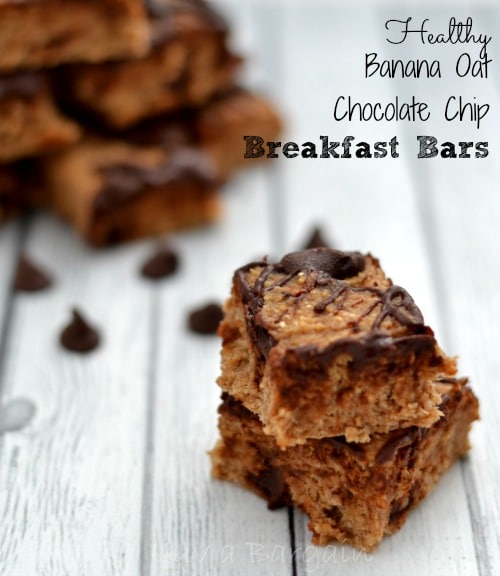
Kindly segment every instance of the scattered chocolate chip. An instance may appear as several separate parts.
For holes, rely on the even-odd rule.
[[[28,425],[32,419],[36,411],[36,407],[30,400],[23,398],[16,398],[0,407],[0,435],[6,432],[19,431]]]
[[[99,345],[99,334],[93,326],[89,325],[79,310],[73,308],[71,322],[62,330],[60,337],[60,342],[64,348],[70,351],[80,353],[86,353],[91,351]]]
[[[301,271],[313,270],[319,272],[323,272],[336,279],[343,279],[355,276],[364,269],[365,263],[364,256],[358,252],[344,252],[324,247],[311,249],[290,253],[284,256],[278,265],[288,274],[295,274]]]
[[[44,290],[52,285],[52,280],[49,275],[30,260],[24,253],[19,260],[14,280],[14,288],[16,291],[27,292],[35,292]]]
[[[325,240],[324,234],[321,228],[317,226],[317,227],[313,228],[312,232],[309,238],[305,244],[303,249],[305,250],[309,249],[318,248],[332,248],[331,244]]]
[[[179,259],[176,253],[167,248],[161,248],[151,257],[144,263],[141,269],[141,275],[146,278],[153,280],[159,280],[174,274],[177,270],[179,265]]]
[[[220,305],[216,303],[209,303],[199,308],[194,310],[189,314],[188,321],[188,326],[191,331],[196,333],[205,335],[216,334],[219,325],[224,316],[223,311]]]

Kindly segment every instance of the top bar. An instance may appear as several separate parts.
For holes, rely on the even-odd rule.
[[[432,380],[455,375],[456,361],[446,356],[438,346],[431,329],[425,325],[422,315],[409,294],[386,277],[375,258],[355,252],[342,252],[324,247],[287,254],[279,263],[260,262],[247,265],[235,272],[232,294],[226,305],[226,315],[219,332],[223,339],[222,372],[218,382],[221,387],[259,416],[264,425],[265,432],[274,436],[281,447],[303,443],[308,439],[344,435],[348,442],[368,442],[372,433],[385,433],[397,428],[412,426],[430,427],[442,415],[439,409],[440,395]]]

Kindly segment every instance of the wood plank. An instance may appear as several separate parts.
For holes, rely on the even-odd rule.
[[[83,247],[71,231],[50,217],[40,216],[35,222],[27,242],[27,250],[51,271],[58,281],[52,290],[33,297],[25,295],[16,296],[4,370],[4,401],[20,397],[30,400],[36,408],[35,417],[25,429],[2,436],[0,462],[0,572],[6,576],[27,576],[38,574],[61,576],[68,574],[137,575],[139,563],[146,398],[150,349],[151,304],[150,289],[136,274],[147,246],[139,244],[100,253]],[[87,357],[69,354],[58,347],[58,334],[76,303],[102,331],[104,341],[102,347]]]
[[[248,574],[268,574],[270,554],[280,551],[286,554],[284,562],[272,567],[275,574],[290,574],[290,545],[286,510],[271,514],[263,501],[231,484],[210,479],[210,462],[206,453],[215,443],[220,391],[215,383],[219,370],[220,339],[189,334],[185,325],[187,311],[210,299],[224,300],[229,293],[232,272],[244,263],[270,251],[270,229],[267,206],[269,190],[264,172],[258,169],[241,176],[226,191],[226,218],[217,228],[196,233],[178,235],[174,241],[184,256],[182,271],[176,280],[158,295],[158,352],[156,368],[155,419],[153,440],[154,464],[152,471],[152,509],[150,574],[159,574],[168,566],[171,573],[180,576],[233,574],[248,566]]]
[[[12,280],[20,247],[21,226],[19,222],[12,221],[4,224],[0,227],[0,323],[0,363],[4,352],[3,351],[4,342],[8,328],[7,323],[10,315],[11,301],[12,298],[11,287]],[[2,387],[0,379],[0,392]],[[1,366],[0,368],[0,377],[1,379]]]
[[[228,186],[225,194],[226,216],[217,228],[197,233],[179,235],[175,241],[186,258],[179,279],[159,296],[158,316],[165,319],[158,327],[159,351],[156,368],[155,423],[152,444],[154,452],[150,499],[152,503],[151,548],[147,562],[150,574],[158,574],[166,566],[177,575],[231,575],[235,573],[267,574],[271,565],[277,575],[291,574],[291,553],[287,511],[269,514],[264,501],[232,484],[211,480],[209,459],[205,452],[213,447],[217,437],[217,409],[221,390],[214,384],[219,372],[219,338],[205,338],[187,333],[185,324],[187,311],[211,299],[222,302],[228,295],[233,271],[243,264],[274,251],[270,211],[273,202],[268,169],[256,168],[243,174]],[[253,7],[248,3],[234,4],[218,2],[230,22],[235,49],[248,57],[243,76],[243,83],[256,88],[266,86],[267,71],[255,50],[261,40]]]
[[[285,238],[288,248],[296,247],[313,221],[323,223],[343,248],[370,250],[380,258],[385,269],[395,282],[407,287],[423,311],[427,321],[435,328],[439,339],[444,336],[444,327],[435,298],[431,264],[422,235],[418,206],[407,165],[402,159],[367,160],[313,161],[289,161],[284,171],[286,198]],[[330,134],[338,138],[351,134],[371,140],[386,139],[399,132],[395,126],[333,122],[330,115],[336,95],[349,94],[364,101],[383,101],[392,97],[392,87],[382,80],[364,80],[362,61],[365,52],[379,49],[384,20],[379,13],[363,13],[363,18],[356,18],[356,27],[350,25],[356,16],[353,10],[328,9],[314,10],[309,7],[284,13],[283,62],[288,65],[281,87],[283,99],[287,98],[294,119],[290,139],[296,141],[309,140],[320,134]],[[344,574],[398,574],[402,572],[422,573],[432,565],[433,572],[453,575],[477,573],[471,526],[460,468],[454,467],[422,506],[414,512],[401,532],[384,541],[376,553],[367,557],[348,548],[332,546],[324,551],[311,546],[303,515],[296,518],[297,573],[329,574],[340,563]],[[307,38],[307,30],[314,31],[314,38]],[[408,568],[408,558],[412,558],[412,567]],[[329,60],[319,55],[332,55]]]
[[[494,379],[500,369],[495,344],[499,336],[496,324],[489,320],[499,313],[496,294],[500,281],[498,220],[500,216],[500,203],[497,192],[497,184],[500,174],[497,158],[500,144],[496,111],[500,103],[500,77],[495,66],[490,65],[489,77],[480,79],[459,78],[454,74],[448,74],[445,82],[434,82],[432,98],[445,102],[451,95],[460,96],[467,102],[488,103],[492,107],[478,130],[468,119],[461,122],[433,122],[437,127],[433,134],[441,141],[489,141],[490,155],[485,159],[455,159],[425,162],[417,167],[418,160],[413,160],[413,169],[420,177],[415,183],[428,252],[433,255],[433,274],[440,315],[445,325],[445,344],[452,353],[460,354],[460,370],[471,377],[471,384],[481,400],[482,422],[475,425],[472,435],[473,449],[468,459],[460,464],[473,530],[473,540],[479,573],[483,575],[496,574],[500,568],[499,532],[500,506],[498,495],[500,480],[498,451],[489,427],[495,420],[500,406]],[[473,17],[475,31],[494,35],[500,21],[500,12],[477,8],[473,11],[453,11],[456,18]],[[461,48],[441,54],[443,66],[452,71],[458,55],[465,50]],[[499,51],[494,39],[488,48],[488,56],[498,61]],[[432,13],[444,23],[449,17],[444,9]]]
[[[427,224],[429,249],[434,253],[440,312],[447,325],[446,344],[453,352],[459,354],[461,371],[470,376],[472,385],[480,399],[482,421],[474,428],[472,436],[473,449],[468,459],[462,463],[462,474],[473,525],[473,539],[480,575],[496,574],[500,568],[500,551],[498,545],[500,538],[500,501],[498,494],[500,487],[500,462],[495,437],[491,428],[496,419],[500,407],[495,380],[500,368],[496,346],[499,336],[497,323],[490,321],[499,314],[497,293],[500,282],[500,268],[498,261],[500,246],[498,227],[500,208],[497,185],[500,175],[497,158],[500,144],[496,111],[500,104],[500,79],[496,67],[491,67],[489,79],[476,80],[451,78],[447,86],[438,86],[440,97],[445,98],[452,94],[461,95],[468,100],[491,104],[491,110],[479,130],[465,122],[448,124],[441,127],[441,134],[451,141],[489,141],[490,154],[486,159],[452,160],[450,166],[442,162],[426,164],[425,189],[420,190],[423,209],[434,216]],[[478,30],[492,34],[498,29],[500,13],[476,9],[472,14]],[[498,59],[499,52],[493,41],[487,52],[495,63]],[[457,17],[470,14],[458,12]]]

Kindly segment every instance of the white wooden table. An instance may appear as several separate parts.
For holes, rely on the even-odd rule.
[[[498,427],[500,362],[500,163],[499,112],[500,10],[412,9],[411,15],[439,21],[471,14],[478,28],[495,36],[489,48],[494,61],[488,81],[364,79],[362,63],[365,51],[412,57],[385,44],[382,25],[389,17],[407,17],[409,9],[338,7],[332,2],[272,3],[246,2],[222,4],[235,29],[235,44],[252,57],[246,71],[248,83],[265,89],[282,106],[288,121],[287,139],[303,142],[328,133],[332,138],[352,134],[363,140],[401,138],[400,159],[368,160],[285,160],[244,173],[226,188],[226,218],[214,229],[178,234],[170,239],[183,257],[179,275],[153,286],[136,273],[155,243],[146,241],[102,252],[87,249],[64,224],[45,214],[0,229],[0,401],[4,411],[23,398],[36,412],[26,427],[0,435],[0,575],[10,576],[306,575],[442,575],[492,576],[500,574],[500,436]],[[411,292],[447,352],[460,355],[460,371],[469,376],[481,403],[481,422],[474,425],[471,456],[455,465],[397,535],[385,539],[378,551],[369,556],[343,546],[312,547],[305,516],[293,511],[270,512],[263,501],[233,485],[210,480],[207,452],[215,442],[219,340],[190,335],[185,328],[185,312],[210,298],[225,299],[233,269],[262,254],[278,255],[298,247],[315,223],[321,223],[339,247],[369,251],[378,256],[389,275]],[[487,100],[493,108],[480,132],[464,124],[429,122],[429,126],[334,122],[331,109],[339,94],[383,100],[415,94],[436,103],[454,93]],[[76,303],[103,330],[104,345],[86,358],[64,353],[56,343],[59,331]],[[490,157],[478,160],[416,160],[415,136],[421,130],[448,140],[489,140]],[[13,294],[9,288],[19,252],[26,251],[57,277],[55,288],[37,295]],[[456,53],[442,49],[443,63]]]

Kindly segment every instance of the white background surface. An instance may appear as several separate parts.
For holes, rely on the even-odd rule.
[[[498,419],[500,250],[498,45],[500,37],[499,10],[439,9],[341,8],[332,2],[270,3],[244,1],[222,3],[233,27],[235,45],[249,56],[246,83],[266,90],[282,108],[289,127],[283,140],[314,140],[324,133],[337,140],[350,133],[361,140],[400,138],[401,158],[377,160],[285,160],[244,173],[225,189],[226,218],[214,229],[179,234],[170,239],[183,258],[179,275],[153,287],[139,277],[138,269],[155,244],[150,240],[102,252],[87,249],[69,228],[44,214],[26,222],[11,222],[0,231],[0,389],[2,406],[23,397],[35,406],[35,416],[23,430],[0,435],[0,575],[5,576],[118,576],[309,574],[496,576],[500,571],[500,468]],[[468,375],[481,403],[481,422],[473,427],[471,456],[454,466],[397,535],[385,539],[378,551],[369,556],[344,546],[312,547],[305,516],[285,510],[270,513],[262,500],[232,485],[210,480],[207,452],[215,442],[219,340],[191,335],[184,329],[187,310],[211,298],[226,298],[233,269],[260,255],[278,255],[299,247],[313,224],[320,223],[339,248],[366,250],[379,257],[387,273],[413,295],[447,353],[460,355],[460,373]],[[464,82],[448,74],[441,80],[364,79],[363,53],[376,50],[390,58],[425,57],[426,49],[416,45],[393,49],[384,41],[383,26],[387,18],[429,17],[437,29],[452,16],[471,15],[479,31],[493,35],[491,78]],[[334,123],[331,109],[338,94],[379,101],[415,94],[430,101],[435,109],[451,94],[482,98],[493,107],[482,129],[434,120],[423,126]],[[104,345],[88,358],[75,357],[60,350],[56,339],[74,304],[80,306],[104,333]],[[416,160],[415,137],[422,130],[444,140],[488,140],[491,146],[488,159]],[[24,296],[10,292],[11,274],[22,249],[54,273],[57,283],[50,292]],[[445,47],[427,54],[442,58],[443,68],[456,58],[456,48]]]

